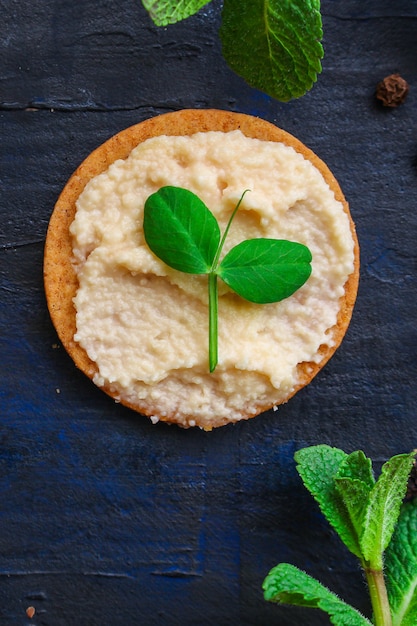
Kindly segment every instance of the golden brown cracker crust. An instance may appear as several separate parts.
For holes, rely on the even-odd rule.
[[[310,161],[321,173],[348,215],[352,234],[355,244],[355,254],[354,271],[345,283],[345,294],[341,299],[337,324],[332,330],[334,343],[331,347],[323,345],[320,349],[321,359],[319,363],[300,363],[299,368],[302,380],[285,402],[300,389],[309,383],[330,358],[341,343],[350,322],[359,282],[359,247],[354,224],[350,214],[348,205],[338,183],[324,162],[296,138],[267,121],[249,115],[212,109],[187,109],[154,117],[121,131],[92,152],[74,172],[59,197],[50,220],[46,239],[44,257],[44,279],[46,298],[51,318],[60,340],[78,368],[91,379],[98,370],[96,364],[90,360],[86,352],[73,338],[76,330],[76,314],[73,302],[78,286],[78,280],[72,264],[72,242],[69,229],[75,215],[77,199],[90,179],[105,171],[116,159],[125,159],[138,144],[151,137],[162,135],[180,136],[213,130],[227,132],[240,129],[246,136],[263,140],[281,142],[292,147]],[[227,416],[214,416],[210,424],[200,424],[206,430],[229,423]],[[151,407],[137,406],[124,402],[127,407],[149,416],[155,414]],[[175,415],[160,418],[168,422],[176,422]],[[116,398],[116,394],[109,388],[103,388],[107,394]],[[269,405],[260,407],[256,414],[271,409]],[[253,414],[244,414],[241,419],[249,419]]]

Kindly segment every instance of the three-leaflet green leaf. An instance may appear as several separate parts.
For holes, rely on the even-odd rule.
[[[236,293],[250,302],[261,304],[277,302],[290,296],[305,283],[311,273],[311,254],[308,248],[300,243],[273,239],[259,238],[243,241],[233,248],[220,260],[221,253],[233,219],[243,199],[244,192],[232,213],[222,238],[216,218],[201,200],[191,191],[179,187],[165,186],[150,196],[145,203],[143,226],[145,239],[151,251],[170,267],[183,272],[208,275],[209,315],[209,368],[213,373],[218,361],[218,300],[217,277],[221,278]]]

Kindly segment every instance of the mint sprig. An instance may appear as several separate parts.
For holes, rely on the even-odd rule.
[[[224,0],[223,4],[220,34],[223,55],[230,68],[245,79],[248,84],[281,101],[286,101],[304,95],[313,85],[321,71],[321,60],[323,56],[323,48],[320,42],[322,35],[322,21],[320,11],[320,0]],[[164,27],[193,15],[211,0],[141,0],[156,25]]]
[[[259,304],[273,303],[288,297],[304,284],[311,274],[311,254],[308,248],[301,243],[275,239],[259,238],[244,241],[233,248],[221,259],[221,254],[234,217],[244,197],[244,192],[231,215],[222,237],[217,219],[201,200],[189,190],[172,186],[164,186],[145,201],[143,227],[146,242],[153,253],[169,266],[179,272],[208,275],[209,326],[209,368],[212,373],[218,362],[218,292],[217,277],[221,278],[237,294],[248,301]]]
[[[417,617],[417,505],[411,504],[400,507],[406,492],[408,479],[417,451],[394,456],[383,465],[379,478],[375,480],[370,459],[360,450],[349,455],[339,449],[324,445],[301,449],[295,455],[298,471],[306,487],[317,501],[323,514],[350,551],[357,556],[367,581],[373,610],[372,624],[376,626],[415,626]],[[316,581],[317,588],[304,572],[286,564],[280,564],[270,572],[263,584],[265,598],[271,601],[320,608],[329,614],[332,623],[337,626],[360,625],[370,622],[352,612],[352,607],[342,602],[334,604],[329,592]],[[384,572],[384,558],[386,550],[386,568]]]

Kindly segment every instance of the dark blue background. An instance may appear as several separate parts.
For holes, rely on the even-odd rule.
[[[301,566],[369,615],[366,590],[356,562],[344,550],[303,488],[294,467],[293,454],[299,447],[324,442],[350,451],[362,447],[378,468],[389,456],[415,448],[416,363],[417,87],[417,1],[409,0],[322,0],[325,55],[322,74],[311,92],[297,101],[282,104],[249,87],[224,65],[217,35],[221,4],[216,0],[188,21],[160,30],[153,26],[138,0],[0,0],[0,120],[1,154],[0,185],[0,364],[0,625],[94,626],[165,625],[255,626],[328,625],[326,615],[309,610],[276,607],[263,601],[261,584],[269,569],[282,560]],[[58,342],[45,305],[42,280],[43,245],[48,221],[58,194],[75,168],[96,146],[121,129],[162,112],[191,107],[215,107],[258,115],[296,135],[325,160],[337,177],[349,201],[361,244],[361,284],[352,323],[341,348],[317,378],[285,406],[252,420],[209,433],[156,425],[113,402],[78,371]],[[373,97],[378,80],[398,71],[411,83],[407,101],[394,111],[382,108]],[[31,621],[24,612],[30,604],[37,609]]]

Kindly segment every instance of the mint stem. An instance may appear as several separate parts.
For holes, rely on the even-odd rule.
[[[387,593],[383,572],[381,569],[373,569],[364,565],[364,569],[368,585],[374,616],[374,622],[375,626],[392,626],[392,618]]]
[[[209,367],[211,374],[217,366],[218,360],[218,293],[217,274],[212,271],[208,275],[208,288],[209,310]]]

